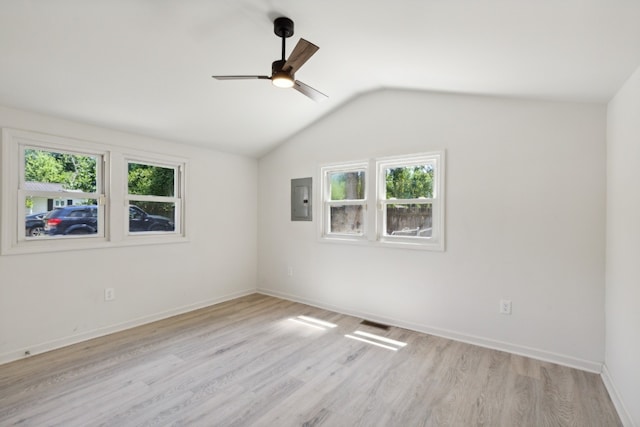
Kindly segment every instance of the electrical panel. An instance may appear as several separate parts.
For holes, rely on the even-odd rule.
[[[312,221],[312,177],[306,178],[291,179],[291,221]]]

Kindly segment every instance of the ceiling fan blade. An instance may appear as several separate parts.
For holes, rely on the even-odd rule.
[[[283,66],[283,70],[289,72],[294,73],[320,48],[307,40],[301,38],[288,58]]]
[[[256,79],[270,79],[272,78],[268,76],[246,75],[229,75],[225,76],[211,76],[215,79],[220,80],[237,80]]]
[[[293,88],[306,96],[317,102],[320,102],[328,99],[328,96],[313,88],[307,85],[300,81],[296,80],[294,84]]]

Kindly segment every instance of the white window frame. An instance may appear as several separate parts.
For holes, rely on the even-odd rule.
[[[105,211],[104,206],[105,198],[104,191],[103,166],[106,153],[89,151],[83,148],[75,149],[63,146],[57,144],[49,143],[45,146],[39,145],[34,145],[24,142],[18,142],[19,156],[19,177],[18,200],[18,227],[24,226],[24,213],[25,201],[27,197],[44,197],[50,199],[92,199],[98,201],[97,224],[97,233],[77,236],[42,236],[35,238],[39,240],[45,239],[98,238],[105,238]],[[96,191],[92,192],[70,191],[52,192],[54,191],[35,191],[26,189],[25,182],[25,150],[29,149],[64,154],[89,156],[96,158]],[[18,232],[18,238],[19,242],[23,240],[33,240],[33,238],[29,238]],[[56,203],[53,207],[59,207],[60,203]]]
[[[444,151],[425,153],[380,158],[376,159],[376,199],[377,203],[376,222],[376,235],[379,243],[386,246],[391,246],[444,251]],[[433,179],[432,198],[396,199],[386,199],[386,169],[418,166],[427,164],[433,165]],[[414,236],[397,236],[386,234],[386,209],[388,204],[423,204],[432,206],[432,232],[430,237]]]
[[[135,150],[117,145],[89,141],[22,130],[3,128],[1,133],[0,150],[0,255],[26,254],[127,246],[181,243],[189,241],[186,231],[188,226],[186,194],[188,163],[187,159],[175,156]],[[99,215],[102,216],[103,229],[98,235],[58,238],[39,237],[29,238],[25,237],[25,207],[23,197],[34,194],[33,190],[25,194],[24,181],[24,146],[49,151],[102,156],[103,161],[96,167],[102,184],[97,187]],[[175,230],[171,232],[128,233],[128,179],[127,160],[160,166],[179,167],[176,195],[180,202],[176,206]],[[62,192],[67,198],[95,198],[95,193]]]
[[[318,217],[320,218],[320,232],[321,238],[325,239],[356,243],[364,243],[368,240],[369,220],[367,212],[368,208],[368,198],[370,182],[369,175],[369,161],[361,161],[359,162],[354,162],[325,165],[321,167],[321,202],[320,204],[322,211]],[[363,171],[364,175],[365,194],[363,199],[331,200],[331,183],[329,178],[332,173],[341,172],[345,173]],[[330,231],[331,223],[331,208],[335,206],[359,206],[363,206],[363,221],[361,234],[345,233],[333,233]]]
[[[186,163],[181,161],[180,162],[172,161],[164,157],[138,156],[126,156],[123,170],[126,176],[124,178],[124,212],[125,216],[124,225],[124,229],[125,239],[143,239],[147,236],[153,236],[155,238],[182,236],[184,225],[183,217],[184,207],[183,199],[185,190],[185,173]],[[167,196],[160,196],[129,194],[128,183],[128,167],[130,163],[140,164],[165,168],[174,170],[174,186],[173,197]],[[129,231],[129,205],[134,204],[135,206],[135,201],[174,203],[175,207],[175,226],[174,231],[165,231],[133,232]]]
[[[10,129],[2,129],[2,177],[2,203],[0,228],[2,232],[0,247],[0,254],[27,253],[93,247],[106,241],[108,219],[105,195],[107,191],[110,153],[106,150],[81,141],[48,135]],[[96,168],[96,191],[92,193],[36,191],[25,189],[24,153],[25,149],[31,149],[54,152],[93,156],[97,157]],[[30,196],[56,199],[62,196],[68,199],[94,199],[98,201],[98,234],[74,236],[44,236],[33,238],[25,237],[25,199]]]
[[[320,166],[320,214],[319,237],[321,242],[333,242],[367,244],[384,247],[440,251],[445,251],[445,150],[431,152],[383,157],[364,161],[336,163]],[[385,169],[389,167],[399,167],[423,165],[430,163],[434,168],[433,197],[428,199],[386,200],[386,180]],[[390,203],[432,204],[432,234],[428,237],[399,236],[385,235],[385,226],[386,206]],[[348,172],[357,170],[365,170],[365,199],[354,201],[331,201],[329,175],[333,172]],[[363,204],[365,209],[363,217],[363,234],[357,235],[330,233],[330,206],[346,204]],[[374,171],[375,176],[371,176],[370,171]]]

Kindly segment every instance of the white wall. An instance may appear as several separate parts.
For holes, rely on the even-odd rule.
[[[628,419],[628,425],[640,425],[640,69],[638,69],[608,105],[607,150],[607,227],[606,256],[606,336],[605,379],[611,385],[609,389],[619,407],[619,412]]]
[[[261,291],[425,331],[597,371],[604,359],[605,129],[606,113],[603,105],[543,102],[385,90],[363,95],[293,138],[259,161],[259,253],[258,286]],[[313,222],[290,222],[289,185],[292,178],[312,176],[317,190],[319,165],[323,163],[429,151],[447,149],[446,252],[437,252],[321,243],[317,239],[317,208]],[[513,300],[513,316],[497,314],[500,298]],[[287,277],[287,266],[293,267],[293,277]]]
[[[257,160],[114,131],[0,107],[0,127],[8,127],[135,148],[189,159],[187,199],[189,241],[185,243],[38,254],[0,256],[0,363],[20,357],[27,349],[34,353],[202,306],[254,291],[256,287],[257,253]],[[116,301],[104,302],[104,287],[115,287]]]

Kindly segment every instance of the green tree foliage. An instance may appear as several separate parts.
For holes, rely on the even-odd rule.
[[[400,167],[386,170],[386,193],[387,199],[393,198],[398,199],[429,198],[433,197],[433,165],[420,165],[411,167]]]
[[[29,150],[25,150],[25,180],[28,181],[50,183],[60,183],[64,182],[63,177],[63,168],[61,163],[56,160],[52,153],[38,150]]]
[[[433,196],[433,166],[428,164],[415,166],[391,168],[386,170],[386,193],[388,199],[394,198],[397,199],[430,198]],[[360,199],[364,199],[364,172],[358,171],[356,172],[344,172],[334,173],[330,175],[331,185],[331,200]]]
[[[96,159],[89,156],[57,153],[48,151],[29,149],[25,149],[25,180],[29,181],[45,183],[55,183],[62,184],[64,189],[73,190],[79,190],[85,192],[95,192],[96,188]]]
[[[96,192],[96,177],[97,173],[96,168],[96,159],[92,157],[79,155],[61,154],[60,159],[65,170],[65,180],[68,186],[68,188],[81,190],[85,192]]]
[[[146,195],[163,196],[174,197],[174,169],[135,163],[130,163],[128,170],[128,184],[129,194]]]

